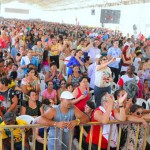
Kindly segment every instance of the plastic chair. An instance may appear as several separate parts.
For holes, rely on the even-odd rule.
[[[147,108],[149,111],[150,107],[150,99],[148,99],[147,102]]]
[[[146,100],[139,98],[137,98],[136,103],[136,104],[141,106],[145,109],[148,109],[148,104]]]
[[[112,82],[111,87],[111,94],[115,94],[113,93],[120,88],[119,87],[115,82]]]
[[[32,124],[30,123],[32,122],[36,119],[31,116],[27,115],[20,115],[22,116],[18,116],[17,119],[23,120],[27,122],[28,124]]]

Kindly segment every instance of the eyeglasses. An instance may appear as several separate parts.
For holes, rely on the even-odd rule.
[[[136,113],[138,116],[143,114],[141,113],[143,112],[136,112]]]
[[[53,86],[53,84],[48,84],[48,86]]]

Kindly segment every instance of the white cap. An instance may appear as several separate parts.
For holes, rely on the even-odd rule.
[[[68,91],[64,91],[61,95],[60,98],[62,98],[70,100],[74,98],[73,94],[72,93]]]

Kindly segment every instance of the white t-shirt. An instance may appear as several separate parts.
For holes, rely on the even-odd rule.
[[[112,73],[109,67],[105,67],[107,68],[104,68],[98,71],[95,71],[95,85],[98,87],[106,87],[110,86],[111,83],[110,82],[106,82],[106,79],[110,77],[111,77],[111,73]],[[97,69],[97,66],[96,67]]]
[[[135,73],[137,73],[139,68],[139,63],[137,62],[141,62],[141,58],[137,58],[137,56],[134,60],[133,64],[135,67]]]

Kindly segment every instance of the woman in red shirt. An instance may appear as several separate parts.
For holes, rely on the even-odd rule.
[[[72,100],[72,103],[82,111],[84,111],[85,106],[87,101],[90,99],[90,95],[88,83],[88,79],[86,77],[82,77],[79,81],[79,85],[73,92],[73,94],[75,98],[76,99]]]

